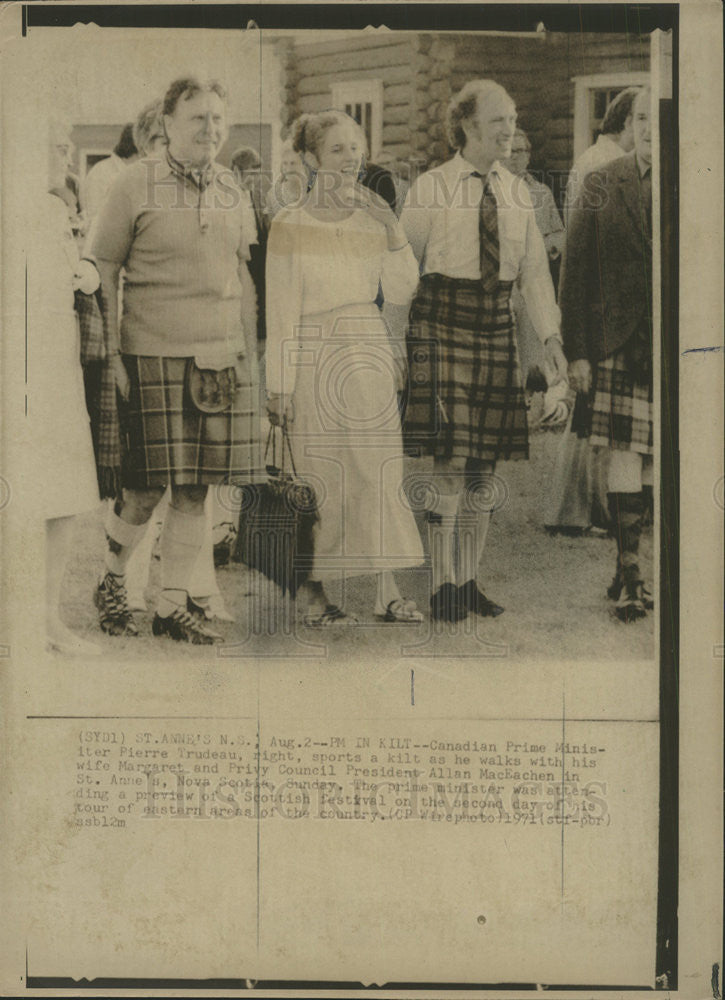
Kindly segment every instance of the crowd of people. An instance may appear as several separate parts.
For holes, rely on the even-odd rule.
[[[214,496],[223,484],[264,481],[267,427],[285,431],[300,475],[314,487],[318,513],[310,572],[296,596],[306,626],[321,628],[357,625],[363,610],[335,605],[329,584],[343,576],[376,575],[375,617],[382,622],[417,624],[425,614],[405,592],[404,570],[424,564],[425,552],[410,500],[424,506],[432,583],[428,612],[435,621],[458,622],[470,615],[497,617],[504,611],[479,585],[491,512],[491,483],[498,462],[529,458],[528,405],[533,388],[545,390],[544,423],[564,425],[553,481],[556,496],[541,501],[542,521],[551,527],[588,528],[597,502],[618,548],[610,594],[619,620],[634,621],[654,606],[637,560],[652,456],[651,161],[648,90],[626,89],[611,103],[597,142],[572,169],[565,204],[566,230],[550,189],[528,171],[531,148],[508,92],[493,80],[470,80],[449,104],[446,123],[453,156],[428,171],[406,170],[390,156],[370,163],[363,130],[339,109],[304,115],[292,125],[274,185],[266,180],[259,151],[243,146],[223,168],[217,158],[228,137],[226,98],[220,84],[178,79],[122,133],[113,155],[94,166],[69,199],[69,134],[54,126],[50,141],[52,277],[39,287],[35,321],[49,336],[63,336],[64,371],[48,412],[56,442],[76,457],[48,521],[48,641],[65,652],[97,652],[62,624],[58,608],[74,516],[106,497],[104,569],[94,591],[101,629],[111,636],[137,636],[152,548],[160,552],[161,585],[151,625],[152,635],[200,645],[222,641],[212,622],[238,616],[221,599],[213,568]]]

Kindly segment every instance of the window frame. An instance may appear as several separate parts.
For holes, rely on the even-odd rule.
[[[370,103],[371,108],[370,139],[369,158],[374,161],[382,149],[383,111],[383,79],[375,79],[355,79],[336,82],[331,87],[331,106],[340,110],[345,110],[345,105],[364,104]]]
[[[573,160],[575,161],[592,143],[590,132],[590,101],[592,91],[633,86],[644,86],[650,83],[651,76],[649,71],[619,71],[621,72],[602,73],[572,77],[575,86],[573,140]]]

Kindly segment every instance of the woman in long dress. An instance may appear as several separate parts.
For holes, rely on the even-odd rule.
[[[403,453],[398,404],[399,377],[388,328],[375,301],[381,286],[386,304],[406,307],[419,280],[417,263],[395,215],[383,201],[358,183],[366,143],[358,123],[342,112],[330,111],[301,117],[294,126],[293,145],[316,175],[304,204],[283,208],[272,223],[267,256],[267,370],[268,410],[271,423],[287,422],[296,469],[315,489],[320,517],[315,529],[313,567],[304,595],[308,603],[306,623],[312,625],[348,624],[356,620],[329,601],[324,585],[343,576],[378,574],[374,614],[384,621],[419,622],[423,618],[413,602],[402,597],[392,574],[395,569],[420,565],[424,559],[420,536],[403,489]]]
[[[49,470],[47,490],[43,490],[43,511],[46,521],[46,618],[47,640],[51,648],[70,655],[100,655],[100,648],[80,638],[63,623],[60,616],[60,602],[63,580],[75,530],[74,516],[93,509],[99,502],[94,456],[80,360],[80,338],[78,320],[74,307],[74,290],[79,289],[90,295],[98,285],[98,273],[89,261],[79,261],[77,248],[71,230],[67,206],[60,197],[47,192],[40,219],[40,226],[28,273],[29,332],[38,349],[32,353],[40,362],[33,372],[31,404],[42,436],[37,443],[39,468]],[[62,126],[52,123],[49,138],[49,190],[61,184],[69,167],[70,141]]]

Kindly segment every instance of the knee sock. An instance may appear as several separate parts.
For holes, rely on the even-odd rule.
[[[638,562],[639,541],[642,527],[643,501],[642,492],[634,493],[608,493],[608,501],[618,555],[617,567],[623,576],[639,577]]]
[[[482,509],[483,505],[475,495],[475,482],[469,485],[459,497],[457,525],[458,559],[458,582],[464,584],[471,580],[477,581],[478,568],[484,551],[486,539],[491,517],[491,511]]]
[[[428,514],[428,533],[432,572],[432,589],[434,594],[445,583],[456,583],[454,560],[454,549],[456,518],[459,499],[458,493],[452,494],[439,494]]]
[[[205,526],[205,518],[203,512],[193,514],[180,511],[170,503],[166,516],[160,539],[162,592],[159,599],[158,612],[162,617],[167,615],[180,606],[185,608],[191,576],[197,558],[203,542]]]
[[[125,521],[116,513],[115,505],[109,503],[104,525],[106,534],[107,546],[104,561],[104,573],[109,572],[121,576],[125,574],[127,563],[134,549],[144,535],[148,527],[148,523],[140,525],[133,525]]]

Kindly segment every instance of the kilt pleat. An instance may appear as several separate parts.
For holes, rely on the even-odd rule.
[[[520,374],[513,316],[510,304],[511,282],[500,282],[496,293],[487,294],[478,281],[454,279],[441,275],[425,275],[411,306],[408,336],[409,387],[404,426],[405,447],[409,453],[431,455],[445,459],[461,457],[492,461],[528,458],[528,433],[526,407]]]
[[[653,454],[653,398],[651,385],[636,382],[630,372],[624,353],[618,350],[597,365],[594,399],[592,407],[592,421],[591,444],[649,455]]]
[[[214,414],[202,413],[188,400],[185,389],[186,358],[124,355],[124,363],[129,376],[130,390],[128,404],[122,404],[122,437],[125,447],[122,462],[123,485],[129,488],[142,489],[167,485],[208,485],[225,481],[230,476],[260,477],[262,466],[257,384],[247,359],[241,358],[237,365],[237,388],[230,410]]]

